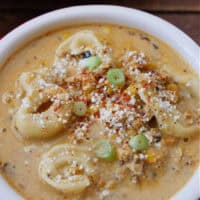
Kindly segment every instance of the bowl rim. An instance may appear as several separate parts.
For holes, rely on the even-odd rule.
[[[74,6],[52,11],[30,20],[16,28],[5,36],[0,41],[0,68],[12,54],[27,43],[36,38],[52,30],[66,26],[78,24],[96,23],[100,22],[105,23],[117,24],[136,28],[148,33],[158,38],[166,43],[176,50],[195,70],[199,72],[199,46],[188,36],[175,26],[164,20],[151,14],[136,9],[119,6],[107,5],[84,5],[82,6]],[[176,200],[189,199],[194,200],[200,196],[199,186],[198,188],[199,182],[200,168],[198,168],[193,176],[183,188],[174,195],[171,199]],[[0,198],[6,197],[11,200],[22,199],[0,176]]]

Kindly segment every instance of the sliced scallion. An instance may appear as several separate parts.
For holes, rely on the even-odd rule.
[[[106,140],[103,140],[99,142],[96,147],[96,155],[97,157],[107,161],[113,161],[116,157],[116,152],[113,146]]]
[[[123,71],[121,69],[113,68],[115,69],[110,69],[107,73],[107,77],[109,82],[113,85],[115,86],[119,86],[124,85],[125,81],[125,77]]]
[[[87,60],[86,61],[86,65],[89,71],[90,69],[90,71],[95,69],[98,67],[99,67],[100,63],[101,65],[101,60],[99,56],[93,56],[86,58]]]
[[[149,142],[146,136],[142,134],[138,134],[140,135],[137,135],[131,138],[129,142],[129,144],[133,149],[137,151],[141,151],[147,149],[147,148],[149,144]]]
[[[73,111],[75,115],[80,116],[84,116],[87,112],[87,105],[86,107],[85,103],[81,102],[77,102],[75,103],[74,104]]]

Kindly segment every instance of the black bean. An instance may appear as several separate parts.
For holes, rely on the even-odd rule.
[[[153,42],[152,45],[154,48],[155,50],[156,48],[156,50],[160,48],[155,44]]]
[[[89,50],[84,52],[83,51],[82,58],[87,58],[91,56],[92,55],[90,51]]]
[[[154,115],[148,123],[151,128],[155,128],[158,127],[157,121],[155,117]]]
[[[150,41],[150,39],[146,36],[140,35],[140,38],[143,40]]]
[[[161,141],[161,136],[154,136],[154,140],[156,144],[157,143]]]

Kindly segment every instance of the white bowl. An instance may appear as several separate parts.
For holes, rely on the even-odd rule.
[[[91,22],[101,22],[124,25],[142,30],[155,36],[167,43],[183,56],[191,65],[196,71],[199,71],[199,46],[184,33],[169,23],[159,18],[141,11],[118,6],[98,5],[92,5],[88,6],[79,6],[66,8],[51,12],[29,21],[15,29],[4,37],[0,42],[0,68],[6,60],[18,49],[31,40],[51,30],[73,24],[81,24]],[[187,184],[170,199],[175,200],[197,200],[200,195],[199,181],[200,167]],[[5,181],[0,176],[0,199],[13,200],[22,199],[15,191],[11,189]]]

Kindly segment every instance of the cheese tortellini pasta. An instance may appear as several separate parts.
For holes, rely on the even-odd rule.
[[[22,74],[19,79],[20,85],[24,90],[26,96],[22,100],[21,104],[15,115],[15,121],[16,127],[21,135],[25,138],[30,138],[34,139],[41,138],[47,138],[59,133],[65,127],[69,124],[71,115],[71,105],[68,94],[66,93],[64,89],[52,83],[48,83],[44,81],[41,77],[36,74],[27,72]],[[39,109],[42,105],[44,108],[46,103],[47,109],[40,111]]]
[[[78,193],[82,191],[91,184],[87,174],[91,174],[93,171],[87,158],[88,157],[86,153],[85,149],[72,145],[66,144],[62,144],[53,147],[50,151],[43,155],[42,159],[39,165],[39,174],[42,180],[49,185],[59,191],[66,193]]]
[[[86,62],[85,64],[86,59],[80,59],[82,58],[82,54],[87,51],[88,52],[93,56],[98,56],[101,58],[101,62],[105,65],[101,65],[96,71],[97,71],[101,70],[103,66],[109,65],[112,64],[112,60],[111,49],[110,49],[102,44],[97,38],[92,31],[86,30],[77,33],[73,35],[65,41],[59,45],[59,46],[56,50],[54,64],[56,66],[59,68],[65,68],[65,69],[71,66],[81,68],[86,67]],[[76,63],[76,65],[73,64]]]
[[[102,45],[96,37],[93,32],[88,30],[83,30],[85,31],[81,31],[75,34],[68,39],[62,43],[60,45],[57,49],[56,52],[56,57],[54,58],[60,57],[64,55],[69,52],[72,54],[76,55],[81,54],[84,50],[85,48],[89,50],[92,50],[97,47],[102,47]]]
[[[193,122],[191,122],[187,120],[184,112],[179,109],[178,108],[178,103],[176,99],[176,96],[171,95],[167,89],[166,88],[161,91],[154,91],[156,90],[152,88],[150,89],[145,89],[143,88],[139,90],[139,94],[140,98],[144,101],[144,103],[150,107],[154,114],[158,123],[159,128],[164,134],[171,135],[178,137],[186,137],[199,132],[199,127],[198,122],[199,124],[198,114],[197,117],[193,116]],[[141,77],[146,75],[143,74],[139,75],[141,76]],[[170,99],[170,94],[171,96],[171,101]],[[166,98],[169,98],[167,101]],[[140,83],[139,86],[140,88]]]

